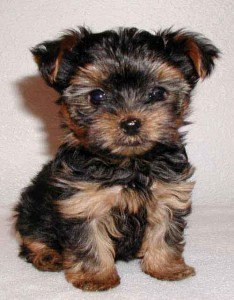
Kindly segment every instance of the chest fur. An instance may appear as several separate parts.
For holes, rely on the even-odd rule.
[[[112,209],[118,209],[122,212],[126,211],[131,214],[136,214],[141,207],[145,207],[147,211],[154,210],[159,203],[166,203],[164,204],[175,209],[184,209],[187,204],[190,200],[190,196],[193,188],[193,183],[182,181],[178,183],[168,183],[156,181],[150,186],[130,186],[116,185],[109,187],[104,187],[97,183],[83,182],[78,182],[68,183],[78,191],[70,198],[57,202],[59,210],[65,218],[86,218],[91,219],[107,215]]]
[[[119,185],[108,187],[103,187],[99,184],[95,183],[79,182],[71,183],[73,188],[77,188],[77,192],[71,197],[67,199],[58,201],[56,203],[60,212],[66,218],[85,218],[90,219],[99,218],[109,214],[112,209],[118,209],[121,213],[126,211],[131,214],[137,214],[139,208],[146,205],[146,203],[150,201],[151,197],[151,190],[146,188],[142,189],[138,188]]]
[[[72,219],[76,218],[94,221],[97,227],[101,228],[105,228],[106,234],[112,239],[116,254],[116,259],[130,259],[136,256],[140,249],[144,237],[147,224],[153,225],[158,224],[165,227],[169,221],[169,217],[170,211],[179,210],[186,210],[190,205],[190,200],[193,184],[188,182],[172,183],[169,184],[155,181],[151,186],[146,188],[132,187],[118,185],[110,187],[101,187],[99,184],[79,182],[73,183],[73,187],[80,190],[68,199],[60,201],[57,204],[60,211],[65,218]]]

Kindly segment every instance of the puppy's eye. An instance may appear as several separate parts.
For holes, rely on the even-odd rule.
[[[153,103],[163,101],[166,99],[167,92],[166,92],[165,88],[161,87],[156,87],[152,92],[148,94],[148,98],[146,102],[149,103]]]
[[[106,97],[105,93],[101,90],[99,89],[98,89],[91,91],[89,94],[89,99],[92,104],[97,105],[101,103]]]

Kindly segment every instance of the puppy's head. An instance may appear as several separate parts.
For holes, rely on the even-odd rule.
[[[153,34],[133,28],[121,29],[94,34],[83,27],[76,31],[70,31],[59,39],[43,43],[31,49],[43,77],[48,84],[59,92],[61,96],[58,102],[61,106],[61,111],[66,125],[72,133],[73,141],[78,141],[94,151],[104,150],[113,154],[128,156],[138,155],[147,152],[158,143],[169,144],[177,143],[179,136],[178,129],[183,125],[189,105],[191,92],[199,79],[207,77],[211,72],[214,66],[214,61],[219,55],[218,49],[212,45],[210,41],[198,34],[182,31],[173,32],[169,30]]]

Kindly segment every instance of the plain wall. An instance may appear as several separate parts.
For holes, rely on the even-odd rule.
[[[193,197],[194,204],[230,204],[234,202],[233,190],[234,182],[234,140],[233,136],[234,124],[234,62],[233,58],[234,48],[234,0],[174,1],[151,1],[147,0],[143,1],[113,1],[109,0],[89,1],[32,0],[18,1],[0,0],[0,71],[1,85],[0,118],[1,141],[0,145],[1,173],[1,204],[12,205],[17,199],[21,190],[49,159],[53,156],[62,134],[56,114],[58,109],[54,103],[58,95],[45,85],[38,75],[36,66],[28,49],[43,40],[55,38],[63,29],[74,28],[78,25],[86,25],[96,31],[122,26],[133,26],[148,30],[156,30],[172,26],[176,29],[183,28],[200,32],[212,40],[217,47],[222,50],[222,58],[217,62],[217,66],[213,75],[203,82],[199,83],[194,94],[193,113],[189,119],[195,124],[186,128],[189,132],[187,136],[187,149],[191,161],[197,168],[194,178],[197,182]]]

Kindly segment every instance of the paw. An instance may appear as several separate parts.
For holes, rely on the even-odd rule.
[[[45,244],[37,241],[26,239],[25,238],[21,246],[21,250],[19,254],[20,257],[24,259],[29,263],[32,263],[35,268],[42,271],[59,271],[63,269],[63,259],[61,255],[55,250],[51,248],[50,248]]]
[[[50,252],[47,252],[43,254],[38,258],[33,261],[33,265],[38,269],[42,271],[55,271],[53,272],[59,271],[63,269],[63,265],[62,258],[56,251],[51,250]]]
[[[151,276],[160,280],[175,281],[181,280],[195,275],[195,269],[185,264],[184,265],[173,267],[175,268],[170,268],[168,267],[164,269],[158,270],[152,270],[146,271],[144,272]]]
[[[27,262],[28,262],[32,263],[34,267],[41,271],[49,271],[54,272],[59,271],[63,269],[63,263],[61,255],[59,255],[56,251],[52,250],[49,250],[45,251],[40,252],[42,253],[33,254],[33,253],[26,257]]]
[[[67,273],[66,276],[67,280],[72,283],[74,287],[81,289],[85,291],[102,291],[110,289],[115,287],[120,284],[120,278],[118,275],[116,271],[115,271],[111,273],[107,275],[108,274],[96,273],[98,274],[82,273]]]

